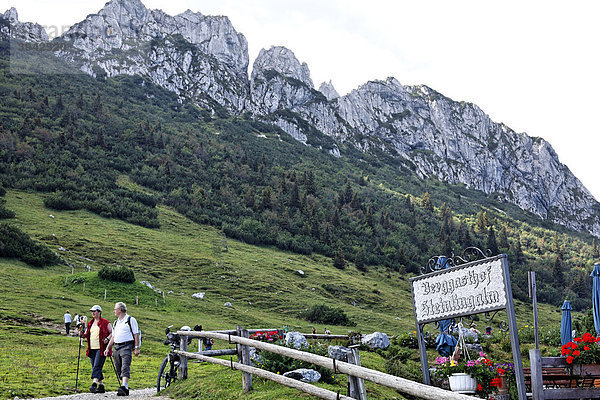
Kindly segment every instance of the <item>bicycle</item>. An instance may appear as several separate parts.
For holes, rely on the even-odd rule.
[[[178,378],[178,370],[180,363],[180,356],[174,352],[180,349],[180,343],[181,337],[169,330],[174,326],[171,325],[165,329],[165,334],[167,338],[163,343],[170,346],[171,350],[163,360],[159,370],[157,381],[157,393],[166,388]],[[192,330],[187,326],[185,326],[180,329],[190,331]],[[188,336],[188,344],[191,343],[192,338]]]

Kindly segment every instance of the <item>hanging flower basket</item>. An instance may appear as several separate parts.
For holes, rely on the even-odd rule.
[[[465,373],[454,373],[448,377],[449,381],[450,389],[455,392],[462,393],[475,393],[477,386],[477,380],[470,375]]]

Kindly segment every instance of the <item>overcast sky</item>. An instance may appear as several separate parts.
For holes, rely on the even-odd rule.
[[[172,15],[191,9],[207,15],[227,15],[237,30],[245,35],[249,44],[251,65],[261,48],[282,44],[294,51],[299,60],[308,64],[315,85],[331,80],[339,93],[343,95],[369,80],[394,77],[404,84],[425,84],[455,100],[475,103],[495,121],[504,123],[516,131],[542,137],[551,143],[561,159],[594,195],[600,201],[600,179],[596,171],[600,168],[600,130],[596,122],[600,114],[600,22],[600,1],[590,0],[554,1],[401,0],[142,0],[148,8],[159,8]],[[21,21],[29,21],[63,29],[101,9],[106,0],[0,0],[0,12],[12,6],[16,7]]]

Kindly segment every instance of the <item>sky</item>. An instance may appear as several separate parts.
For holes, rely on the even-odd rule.
[[[237,30],[248,39],[251,66],[261,48],[281,45],[291,49],[300,61],[308,64],[315,85],[331,80],[341,96],[370,80],[394,77],[406,85],[424,84],[453,99],[476,104],[495,121],[504,123],[515,131],[543,138],[551,143],[561,160],[600,201],[600,180],[596,170],[600,168],[600,128],[596,121],[600,115],[600,25],[597,21],[600,14],[600,0],[557,1],[553,0],[486,0],[301,0],[141,0],[150,9],[161,9],[172,16],[188,9],[207,15],[227,15]],[[14,5],[21,21],[38,23],[59,33],[103,7],[107,0],[0,0],[0,13]]]

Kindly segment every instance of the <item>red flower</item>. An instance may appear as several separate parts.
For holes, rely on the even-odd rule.
[[[503,375],[505,374],[505,370],[501,368],[498,368],[497,371],[499,375]]]
[[[586,345],[585,347],[584,345],[584,350],[587,351],[591,348],[590,347]]]
[[[571,350],[569,348],[565,348],[567,349],[564,349],[561,351],[562,355],[567,355],[571,353]]]
[[[500,378],[495,378],[490,381],[490,386],[495,387],[497,386],[500,387],[502,386],[502,382]]]
[[[580,351],[578,350],[576,350],[572,352],[573,356],[578,356],[580,355]]]
[[[478,384],[477,389],[477,391],[482,391],[483,389],[481,384]]]
[[[582,340],[582,338],[581,337],[577,337],[573,340],[576,342],[581,342]]]
[[[573,362],[574,358],[573,356],[568,356],[566,360],[568,364],[571,364]]]
[[[577,344],[573,342],[569,342],[568,345],[573,349],[577,349],[578,345]]]

